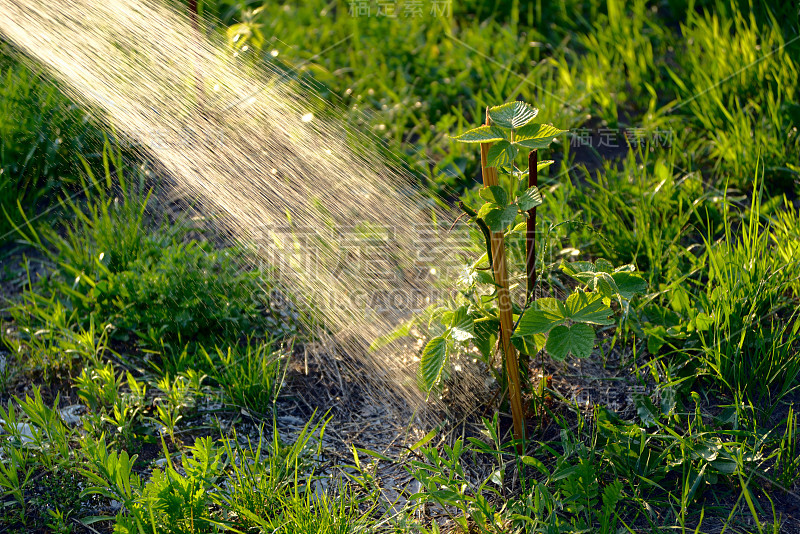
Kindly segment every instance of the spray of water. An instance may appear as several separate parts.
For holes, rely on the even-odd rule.
[[[213,213],[223,228],[251,246],[255,255],[274,267],[293,291],[313,303],[327,331],[332,333],[338,348],[349,355],[351,378],[379,384],[390,402],[394,397],[418,406],[425,398],[414,385],[416,368],[413,356],[399,347],[368,351],[371,341],[395,328],[414,309],[423,308],[434,299],[435,274],[453,272],[462,238],[447,231],[450,215],[432,207],[402,173],[389,169],[368,150],[358,150],[366,141],[336,122],[312,118],[306,105],[313,94],[291,91],[275,74],[255,74],[245,69],[229,48],[212,44],[187,15],[156,0],[68,0],[62,1],[0,0],[0,33],[19,50],[45,67],[51,76],[61,82],[70,97],[102,111],[108,123],[138,144],[167,171],[184,193]]]

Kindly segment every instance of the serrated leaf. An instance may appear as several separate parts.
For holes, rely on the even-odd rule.
[[[516,204],[513,204],[504,208],[494,208],[489,211],[484,218],[484,220],[492,232],[504,232],[507,227],[514,222],[518,211]]]
[[[624,299],[629,300],[636,294],[644,294],[647,289],[647,283],[639,273],[636,273],[624,271],[620,271],[610,274],[614,281],[620,294]]]
[[[515,225],[506,235],[508,236],[512,234],[520,232],[527,229],[527,221],[523,221]]]
[[[473,343],[481,353],[485,360],[489,360],[492,354],[499,330],[500,325],[498,320],[493,319],[479,321],[474,323],[474,336]]]
[[[525,312],[517,327],[513,337],[525,337],[537,334],[544,334],[550,331],[553,327],[563,324],[566,318],[562,302],[552,298],[542,298],[535,301],[532,307]]]
[[[535,118],[538,113],[538,109],[528,104],[518,101],[514,101],[498,106],[490,108],[488,112],[492,122],[498,126],[505,128],[519,128],[525,125]]]
[[[536,334],[531,336],[519,337],[512,337],[511,340],[517,350],[524,354],[534,355],[545,346],[546,338],[544,334]]]
[[[540,192],[536,186],[532,186],[523,192],[519,197],[517,201],[520,210],[524,212],[542,204],[542,198]]]
[[[598,258],[595,262],[595,268],[597,272],[611,273],[614,271],[613,264],[607,260],[603,258]]]
[[[591,354],[594,347],[595,333],[592,327],[581,323],[577,323],[569,327],[562,325],[556,327],[551,330],[548,336],[546,344],[546,350],[552,357],[560,360],[564,360],[571,354],[578,358],[588,358]]]
[[[477,214],[478,218],[485,219],[489,212],[495,209],[498,209],[498,206],[492,202],[487,202],[480,207]]]
[[[451,337],[458,342],[463,342],[473,338],[474,322],[472,317],[468,313],[468,306],[460,306],[455,312],[451,320],[450,329],[451,327]]]
[[[494,278],[492,272],[486,271],[481,270],[476,272],[476,276],[477,282],[483,284],[489,284],[494,285]]]
[[[599,292],[605,297],[610,299],[615,297],[619,294],[616,283],[610,274],[606,272],[598,272],[595,276],[594,285]]]
[[[553,161],[555,160],[545,160],[543,161],[539,161],[537,164],[537,172],[543,169],[548,167],[555,162]]]
[[[452,138],[453,140],[466,143],[475,143],[492,142],[506,140],[507,138],[505,134],[501,129],[494,126],[484,126],[486,125],[470,130]]]
[[[490,186],[482,188],[479,192],[480,197],[490,202],[494,202],[494,203],[504,207],[508,204],[508,196],[505,190],[500,186]]]
[[[529,176],[529,169],[522,169],[522,170],[515,168],[511,174],[515,177],[521,177],[525,179]],[[545,160],[537,162],[537,172],[543,169],[548,167],[555,162],[553,160]],[[527,181],[525,183],[527,186]]]
[[[594,279],[596,270],[595,266],[592,262],[584,261],[576,261],[574,262],[562,262],[560,269],[566,274],[582,282],[587,283]]]
[[[567,299],[565,306],[565,314],[571,321],[601,325],[609,325],[614,324],[614,320],[610,317],[612,312],[611,308],[603,302],[602,295],[590,293],[579,290],[571,294]]]
[[[447,340],[442,336],[438,336],[433,338],[428,342],[423,350],[420,361],[420,375],[422,386],[425,391],[431,391],[438,382],[442,374],[447,358]]]
[[[514,144],[522,146],[532,149],[540,149],[547,148],[556,136],[563,134],[567,130],[561,130],[550,125],[535,123],[531,123],[517,130],[514,136]]]
[[[492,145],[488,153],[487,162],[488,167],[501,167],[505,165],[509,165],[515,158],[518,153],[518,147],[504,140]]]

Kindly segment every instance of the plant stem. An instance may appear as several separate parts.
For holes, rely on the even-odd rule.
[[[532,300],[536,279],[536,252],[535,248],[536,244],[536,207],[533,207],[527,212],[529,216],[527,223],[526,242],[527,240],[527,292],[526,301]],[[529,153],[529,167],[528,188],[533,187],[538,187],[538,151],[534,149]]]
[[[514,428],[514,437],[517,443],[517,452],[521,455],[524,451],[525,429],[524,414],[522,406],[519,367],[516,351],[511,342],[511,335],[513,327],[513,314],[507,278],[507,270],[503,232],[491,232],[492,265],[498,297],[498,312],[501,324],[500,328],[501,346],[504,353],[511,409]],[[484,187],[499,185],[498,173],[496,168],[488,166],[488,154],[491,143],[481,143],[481,160],[483,181]],[[486,125],[490,123],[487,109]]]
[[[527,287],[525,303],[525,310],[529,307],[535,298],[534,291],[536,279],[536,206],[527,211],[528,218],[526,231],[527,259],[526,263]],[[528,162],[529,166],[528,171],[528,188],[538,186],[538,151],[535,149],[529,153]],[[523,379],[528,383],[529,377],[530,355],[521,352],[519,359]],[[520,315],[520,320],[524,312],[524,310]]]

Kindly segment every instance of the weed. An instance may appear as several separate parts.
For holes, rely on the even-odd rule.
[[[192,355],[200,343],[212,343],[240,337],[241,333],[266,329],[267,297],[260,285],[258,273],[242,269],[243,255],[235,249],[215,250],[208,242],[182,242],[180,225],[150,227],[144,217],[150,193],[141,183],[128,183],[123,172],[122,156],[107,145],[104,150],[105,178],[101,184],[87,165],[83,185],[87,199],[84,205],[68,199],[64,202],[76,218],[64,236],[50,227],[37,231],[28,220],[17,230],[25,239],[46,254],[57,268],[50,277],[34,284],[22,295],[23,305],[12,308],[12,314],[25,331],[44,332],[50,337],[40,342],[29,336],[27,345],[33,351],[49,353],[56,337],[75,326],[89,329],[94,321],[112,325],[111,335],[118,340],[137,339],[142,346],[151,350],[162,349],[164,359],[179,355],[185,339],[192,340]],[[112,194],[114,182],[118,184],[120,195],[116,197]],[[56,322],[59,329],[47,328],[49,322]]]
[[[770,250],[769,231],[762,222],[760,192],[752,197],[750,209],[740,231],[734,233],[731,222],[726,223],[722,240],[713,241],[709,235],[705,240],[705,253],[697,260],[707,277],[697,282],[699,290],[693,299],[684,287],[674,287],[671,297],[672,312],[664,315],[662,324],[645,328],[651,336],[650,348],[656,352],[668,338],[682,338],[687,351],[691,346],[703,371],[737,399],[760,401],[770,410],[795,386],[800,369],[800,361],[796,356],[798,322],[794,307],[786,296],[794,282],[791,263],[786,265]],[[724,220],[729,221],[728,203],[724,202]]]
[[[119,397],[119,392],[122,382],[122,377],[117,377],[112,361],[105,364],[107,365],[97,368],[85,368],[77,378],[75,382],[79,398],[93,411],[97,411],[101,408],[109,408],[114,405]]]
[[[158,420],[169,435],[172,442],[175,442],[175,431],[177,424],[183,417],[182,412],[186,411],[193,403],[193,398],[189,386],[189,382],[186,378],[179,376],[172,381],[168,375],[161,378],[157,384],[157,388],[162,392],[163,396],[158,398],[156,402],[156,411]]]
[[[87,156],[99,146],[100,132],[86,112],[68,100],[55,85],[41,83],[40,73],[12,58],[8,45],[0,42],[0,245],[14,237],[13,226],[21,221],[16,205],[33,206],[42,199],[51,204],[55,193],[69,190],[69,184],[74,181],[77,174],[80,154]]]
[[[224,350],[218,347],[210,355],[204,348],[201,353],[205,356],[209,376],[220,385],[230,402],[235,406],[241,407],[258,414],[267,414],[273,411],[276,398],[280,388],[282,378],[281,353],[270,349],[271,344],[251,341],[243,348],[232,346]]]

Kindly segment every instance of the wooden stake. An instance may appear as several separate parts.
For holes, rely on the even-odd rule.
[[[507,270],[503,232],[491,232],[492,265],[498,296],[498,311],[501,325],[500,329],[501,345],[504,354],[507,374],[509,394],[514,430],[514,437],[517,442],[517,452],[522,455],[524,451],[525,429],[524,413],[522,407],[519,365],[515,348],[511,342],[511,334],[513,327],[513,314],[508,284]],[[496,168],[488,166],[488,154],[491,143],[481,143],[481,162],[484,187],[499,185],[499,179]],[[489,124],[488,110],[485,124]]]

